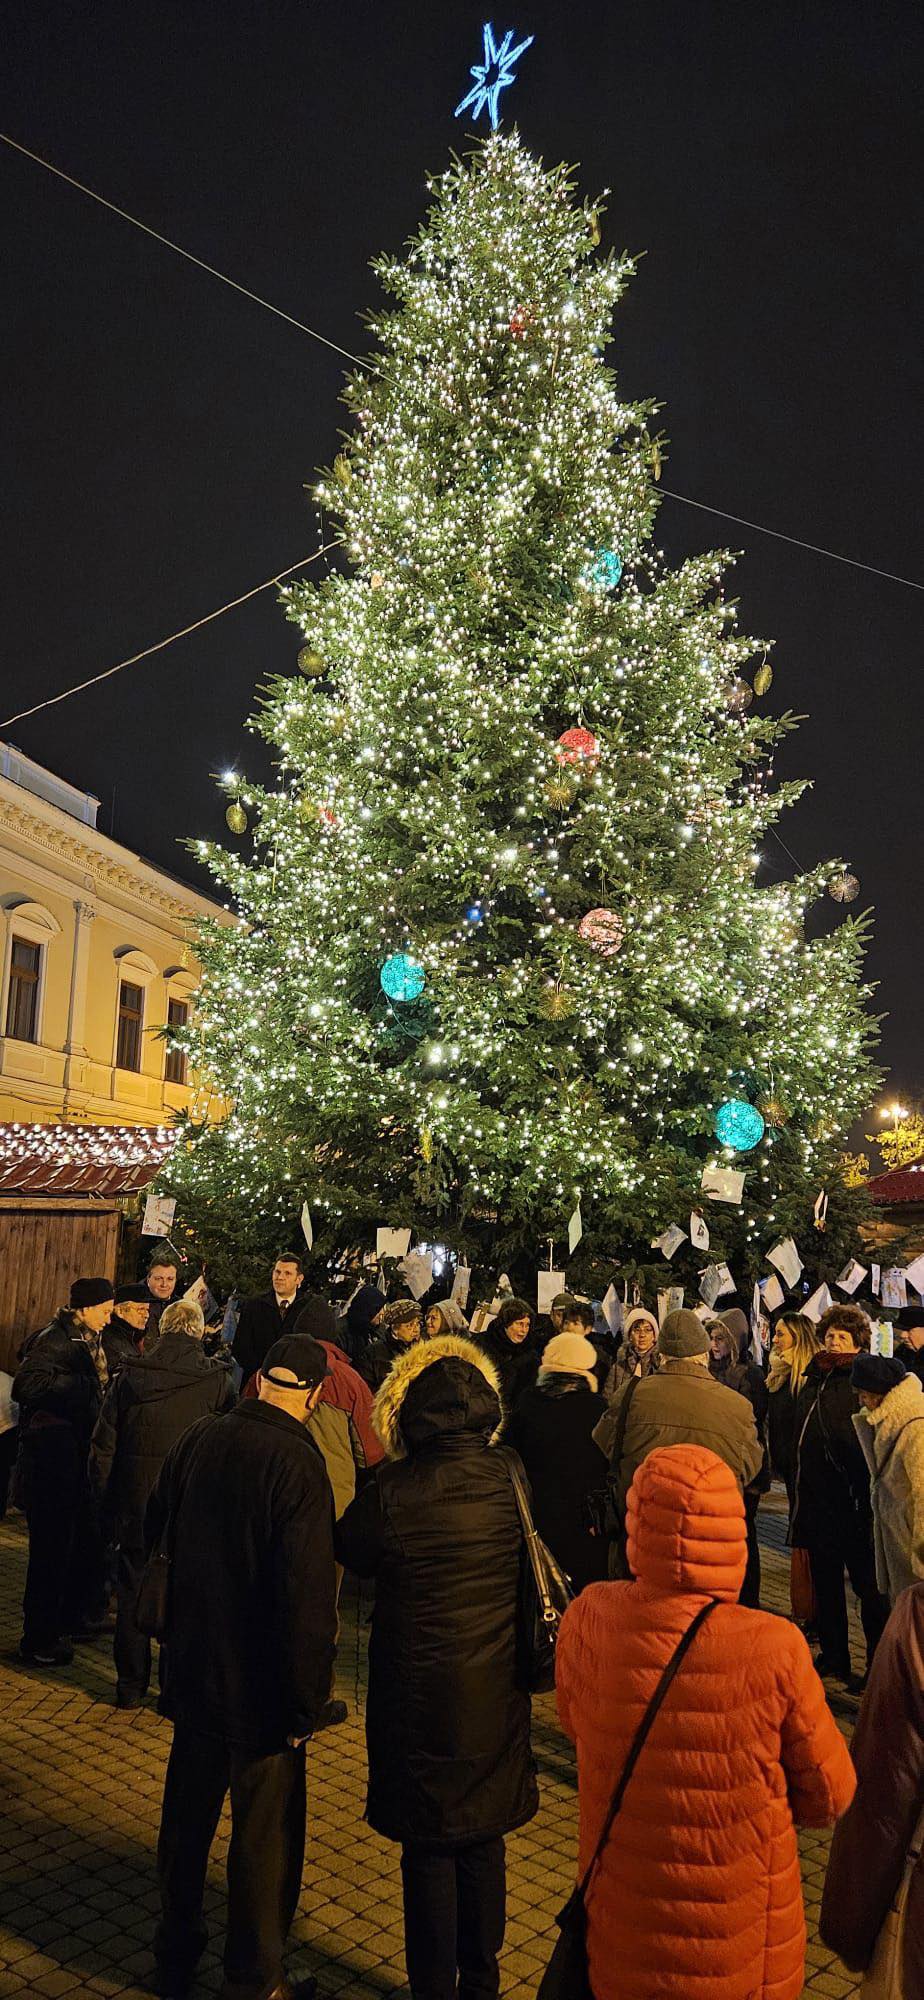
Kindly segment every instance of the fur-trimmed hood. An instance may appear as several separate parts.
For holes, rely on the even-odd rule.
[[[441,1435],[467,1433],[492,1438],[499,1430],[501,1419],[499,1375],[489,1358],[472,1342],[457,1334],[448,1333],[414,1342],[396,1361],[377,1395],[373,1407],[373,1424],[389,1459],[398,1460]]]

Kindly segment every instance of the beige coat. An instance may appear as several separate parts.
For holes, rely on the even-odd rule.
[[[924,1391],[918,1377],[910,1375],[889,1392],[877,1409],[861,1410],[852,1420],[870,1469],[878,1586],[894,1602],[903,1589],[924,1579]]]

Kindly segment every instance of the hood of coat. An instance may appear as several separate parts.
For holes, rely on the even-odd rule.
[[[875,1463],[880,1464],[908,1423],[924,1417],[924,1389],[918,1377],[910,1374],[886,1394],[878,1408],[861,1410],[854,1418],[855,1426],[872,1434]]]
[[[736,1602],[744,1579],[747,1556],[744,1504],[733,1472],[713,1453],[701,1446],[673,1445],[652,1451],[636,1472],[629,1491],[627,1505],[628,1560],[636,1579],[660,1592],[683,1595],[705,1595]]]
[[[387,1301],[378,1286],[362,1285],[352,1299],[344,1315],[347,1327],[351,1334],[362,1334],[371,1332],[373,1323]]]
[[[458,1335],[446,1334],[416,1342],[401,1353],[375,1399],[372,1422],[390,1460],[402,1459],[442,1436],[470,1434],[489,1439],[496,1435],[501,1421],[500,1386],[497,1372],[487,1355],[470,1341]]]

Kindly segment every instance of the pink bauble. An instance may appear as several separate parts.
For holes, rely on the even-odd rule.
[[[598,908],[588,912],[581,921],[578,928],[578,935],[606,958],[616,955],[621,948],[625,937],[625,928],[621,917],[614,911],[604,908]]]
[[[594,764],[599,760],[600,748],[598,740],[591,730],[581,727],[574,727],[564,732],[558,740],[555,753],[558,763],[571,765],[582,764],[586,766]]]

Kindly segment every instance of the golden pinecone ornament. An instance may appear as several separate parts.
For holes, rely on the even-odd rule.
[[[558,984],[550,982],[539,995],[538,1008],[544,1018],[554,1022],[569,1018],[576,1010],[576,997],[572,990]]]
[[[767,693],[773,681],[773,669],[769,661],[764,660],[755,672],[753,680],[754,692],[760,697]]]
[[[564,778],[553,778],[546,787],[545,795],[548,803],[556,810],[562,812],[568,809],[573,803],[577,794],[577,785]]]
[[[236,834],[243,835],[248,829],[248,820],[246,812],[238,800],[227,806],[225,817],[229,829]]]
[[[325,665],[323,657],[313,646],[305,645],[299,651],[297,657],[297,664],[300,671],[309,678],[315,678],[323,674]]]

